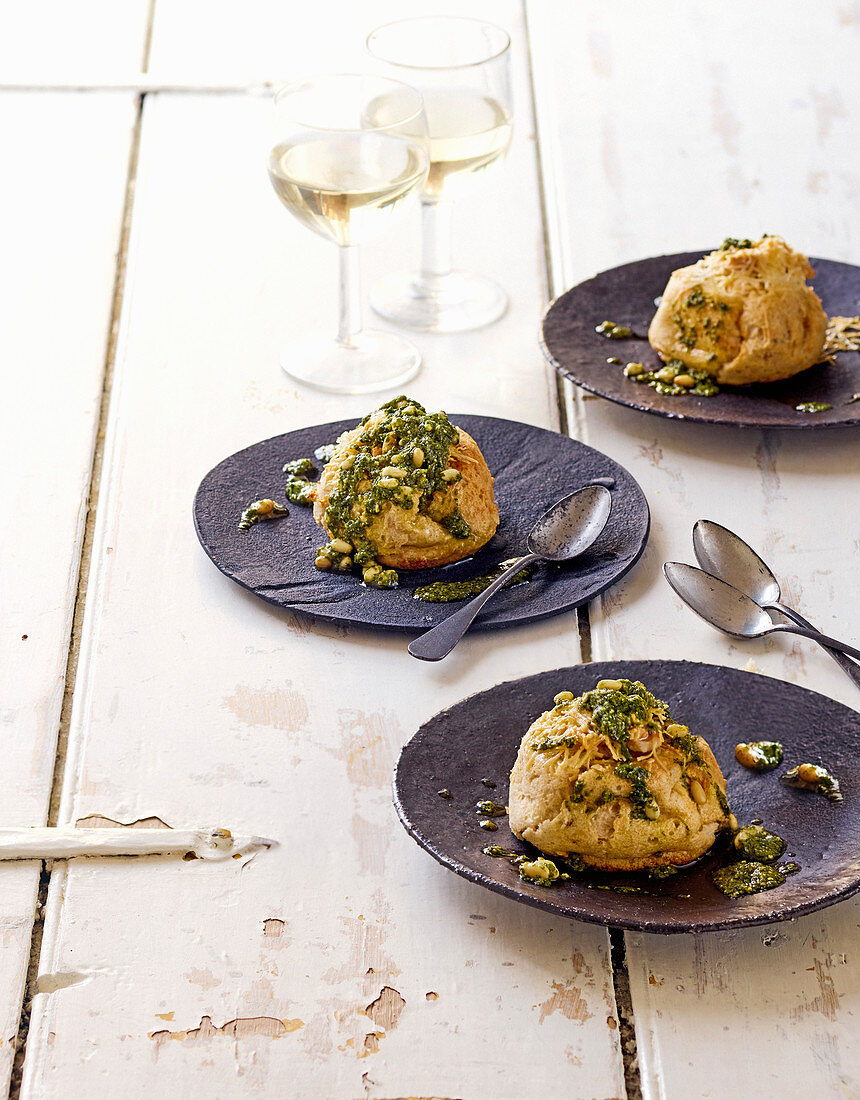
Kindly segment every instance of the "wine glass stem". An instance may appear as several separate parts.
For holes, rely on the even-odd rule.
[[[337,343],[345,347],[353,347],[355,337],[360,334],[362,327],[361,290],[358,251],[357,246],[338,246],[339,260],[339,306]]]
[[[453,205],[452,201],[433,201],[421,200],[422,224],[422,263],[420,275],[420,282],[425,289],[433,290],[443,278],[452,272],[452,227]]]

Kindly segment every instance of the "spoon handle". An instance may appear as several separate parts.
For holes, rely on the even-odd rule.
[[[538,555],[528,554],[518,559],[485,589],[460,609],[409,644],[408,651],[412,656],[424,661],[438,661],[448,655],[465,633],[485,603],[516,573],[532,562],[540,560]]]
[[[773,626],[772,630],[767,630],[766,633],[777,632],[784,632],[796,634],[810,639],[817,642],[826,648],[835,649],[854,657],[860,660],[860,650],[836,639],[825,635],[814,629],[793,625],[782,624]]]
[[[843,653],[835,649],[824,646],[825,650],[859,688],[860,686],[860,668],[848,657]],[[765,605],[769,609],[776,610],[790,619],[797,625],[811,629],[815,629],[811,623],[795,610],[780,603],[776,602]]]

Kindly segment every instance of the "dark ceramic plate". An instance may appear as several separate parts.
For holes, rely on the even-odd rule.
[[[652,388],[625,378],[622,366],[607,364],[606,357],[619,357],[623,363],[638,361],[653,369],[662,364],[646,339],[614,340],[597,334],[594,327],[606,319],[631,328],[634,333],[645,336],[655,311],[654,299],[662,293],[673,269],[697,262],[706,251],[654,257],[613,268],[565,292],[551,304],[542,322],[542,347],[555,369],[583,388],[625,406],[666,417],[744,427],[821,428],[860,424],[860,401],[848,404],[852,395],[860,391],[860,352],[838,352],[836,364],[821,364],[781,382],[723,389],[713,397],[662,396]],[[828,260],[810,259],[817,275],[812,283],[830,317],[860,315],[860,267]],[[804,402],[824,402],[834,407],[818,414],[797,412],[795,406]]]
[[[403,750],[394,773],[394,800],[399,816],[410,835],[443,865],[476,883],[526,904],[588,922],[658,933],[698,932],[785,920],[852,896],[860,886],[860,714],[826,697],[785,682],[724,667],[677,661],[623,661],[595,663],[547,672],[503,684],[464,700],[425,723]],[[603,677],[639,680],[670,705],[671,714],[709,742],[726,777],[729,802],[742,825],[757,817],[788,842],[785,859],[793,858],[802,868],[780,887],[734,901],[715,889],[709,876],[722,861],[718,849],[670,879],[652,880],[645,874],[584,873],[557,887],[545,888],[525,883],[508,860],[486,856],[481,849],[496,844],[523,852],[536,851],[513,837],[503,817],[496,833],[480,829],[474,803],[481,798],[507,803],[508,779],[523,733],[562,689],[581,694]],[[845,800],[837,805],[814,793],[785,787],[776,778],[789,767],[802,762],[824,763],[839,780]],[[785,745],[784,766],[762,775],[744,768],[733,759],[736,742],[777,737]],[[639,887],[642,892],[622,893],[606,887]],[[435,793],[446,787],[454,795],[449,801]],[[497,782],[493,791],[481,784],[485,776]]]
[[[193,504],[197,535],[210,558],[227,576],[271,603],[325,619],[380,628],[420,632],[441,621],[461,604],[433,604],[412,598],[414,587],[440,580],[457,581],[483,575],[505,559],[524,553],[526,538],[536,519],[554,502],[595,478],[614,480],[612,512],[606,528],[591,549],[569,566],[540,566],[530,582],[500,592],[477,619],[473,629],[488,629],[529,622],[572,609],[598,595],[625,574],[642,555],[649,531],[649,509],[641,489],[625,469],[601,453],[557,433],[511,421],[476,416],[452,415],[452,420],[476,439],[495,477],[495,494],[502,520],[493,539],[472,558],[441,569],[401,572],[401,588],[383,591],[364,586],[358,577],[322,573],[314,567],[315,549],[326,540],[308,508],[290,505],[289,517],[260,523],[244,533],[237,528],[239,517],[250,502],[263,497],[282,498],[284,461],[309,455],[358,422],[350,420],[308,428],[260,442],[224,460],[204,477]]]

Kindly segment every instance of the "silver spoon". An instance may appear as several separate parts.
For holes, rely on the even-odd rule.
[[[591,484],[558,501],[536,522],[527,540],[528,554],[518,559],[482,592],[445,620],[410,643],[407,650],[412,656],[424,661],[437,661],[448,655],[467,630],[485,603],[515,574],[534,561],[543,560],[562,562],[578,556],[596,540],[607,523],[611,508],[611,492],[602,485]]]
[[[785,624],[775,625],[766,611],[750,598],[731,585],[697,568],[679,562],[667,562],[663,567],[664,574],[671,587],[701,618],[726,633],[745,638],[759,638],[771,633],[790,633],[809,638],[823,645],[840,650],[860,659],[860,650],[810,628]]]
[[[692,536],[695,555],[699,563],[705,571],[727,582],[748,596],[765,609],[777,611],[800,626],[815,629],[812,624],[795,610],[781,603],[781,592],[779,583],[772,571],[744,540],[720,524],[707,520],[698,520],[694,526]],[[860,668],[841,652],[825,647],[826,651],[856,684],[860,688]]]

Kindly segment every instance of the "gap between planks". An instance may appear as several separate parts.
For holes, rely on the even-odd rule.
[[[82,546],[50,800],[48,825],[56,825],[62,792],[72,706],[76,682],[81,636],[91,562],[94,527],[102,472],[105,432],[114,373],[119,323],[125,288],[128,246],[139,154],[144,99],[147,94],[161,92],[203,94],[269,94],[272,86],[267,81],[229,85],[155,80],[142,75],[134,80],[117,82],[10,85],[0,84],[0,90],[33,91],[115,91],[136,93],[138,100],[130,151],[125,198],[100,405],[88,494],[86,527]],[[641,1100],[642,1096],[623,931],[609,930],[613,984],[627,1100]],[[44,911],[52,873],[43,863],[31,942],[30,958],[11,1078],[9,1100],[19,1100],[30,1018],[44,930]],[[548,221],[547,187],[539,140],[536,149],[541,220],[544,230],[544,263],[550,301],[560,292],[554,276]],[[587,604],[576,611],[582,662],[592,660],[589,610]],[[549,381],[554,393],[560,432],[571,435],[562,380],[554,371]],[[522,1],[533,118],[538,119],[527,5]],[[144,71],[149,56],[156,0],[151,2],[144,44]]]
[[[86,505],[87,513],[81,551],[64,682],[64,691],[55,754],[47,822],[49,826],[57,826],[63,785],[73,699],[75,690],[86,600],[91,564],[95,519],[101,481],[107,420],[114,375],[119,325],[125,289],[128,246],[137,173],[145,92],[132,86],[126,90],[139,91],[131,139],[123,211],[105,356],[102,387],[94,443]],[[19,1100],[26,1054],[33,997],[35,993],[44,931],[44,916],[52,872],[50,865],[42,862],[37,902],[34,918],[24,996],[15,1043],[15,1052],[10,1080],[9,1100]],[[151,0],[143,46],[143,69],[148,62],[156,0]]]
[[[643,1100],[636,1041],[634,1014],[627,963],[624,932],[619,929],[608,929],[614,1001],[619,1028],[619,1045],[623,1064],[624,1084],[627,1100]],[[535,146],[540,209],[544,240],[544,260],[549,302],[554,300],[563,289],[552,253],[548,188],[553,184],[547,177],[543,143],[540,139],[540,125],[527,0],[522,0],[523,20],[525,31],[531,110],[536,132]],[[551,372],[550,385],[554,390],[559,420],[559,431],[569,436],[573,436],[565,398],[565,380],[548,365]],[[580,646],[580,658],[583,663],[592,661],[592,649],[589,607],[586,603],[576,611]]]

